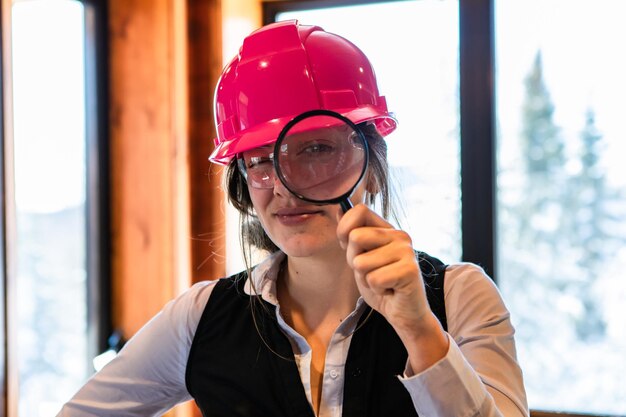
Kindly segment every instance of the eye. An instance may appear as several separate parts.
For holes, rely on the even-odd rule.
[[[327,154],[333,152],[335,149],[335,147],[325,143],[318,142],[314,142],[306,145],[302,148],[298,154],[303,155],[310,156],[314,155]]]
[[[272,165],[273,163],[273,156],[274,155],[271,154],[264,156],[253,156],[249,158],[246,164],[246,168],[249,169],[257,169],[262,167],[266,167],[268,165]]]

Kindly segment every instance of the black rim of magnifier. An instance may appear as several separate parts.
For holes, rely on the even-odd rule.
[[[351,195],[361,182],[365,175],[369,162],[369,148],[365,136],[359,127],[348,118],[334,111],[321,109],[318,109],[305,112],[295,117],[284,126],[279,135],[274,147],[274,157],[273,162],[276,174],[287,190],[298,198],[305,201],[316,204],[340,204],[344,212],[353,206],[350,200]],[[338,197],[325,200],[316,200],[308,198],[292,190],[287,184],[279,165],[280,146],[289,131],[295,124],[307,118],[315,116],[329,116],[340,120],[352,128],[356,132],[364,147],[365,156],[362,170],[358,179],[352,187],[345,193]]]

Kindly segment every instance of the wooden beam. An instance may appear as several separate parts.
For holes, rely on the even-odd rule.
[[[111,154],[113,323],[127,338],[131,336],[170,299],[189,283],[189,253],[184,250],[188,235],[187,148],[186,15],[184,4],[175,0],[110,0],[109,5],[110,47],[110,114]]]
[[[188,59],[189,75],[188,79],[189,99],[189,147],[192,151],[189,156],[189,171],[191,218],[191,257],[192,279],[195,282],[223,277],[225,273],[225,226],[224,199],[221,185],[223,170],[207,160],[214,147],[212,140],[215,136],[213,109],[214,90],[222,68],[222,17],[220,0],[188,0]]]

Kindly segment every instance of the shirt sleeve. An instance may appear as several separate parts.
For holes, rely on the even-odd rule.
[[[177,404],[191,399],[185,385],[185,373],[189,352],[198,323],[216,281],[206,281],[194,285],[179,297],[171,301],[129,340],[116,357],[90,379],[61,410],[56,417],[104,417],[159,416]]]
[[[514,329],[510,321],[510,315],[496,286],[480,267],[470,264],[459,264],[447,267],[444,283],[444,292],[450,347],[445,357],[419,374],[413,375],[409,365],[400,380],[409,392],[419,415],[444,417],[497,416],[529,416],[521,369],[517,361],[514,337]]]

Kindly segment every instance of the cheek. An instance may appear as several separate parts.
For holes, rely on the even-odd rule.
[[[257,189],[250,187],[248,189],[251,201],[254,209],[258,216],[263,214],[264,208],[268,205],[273,193],[271,189]]]

